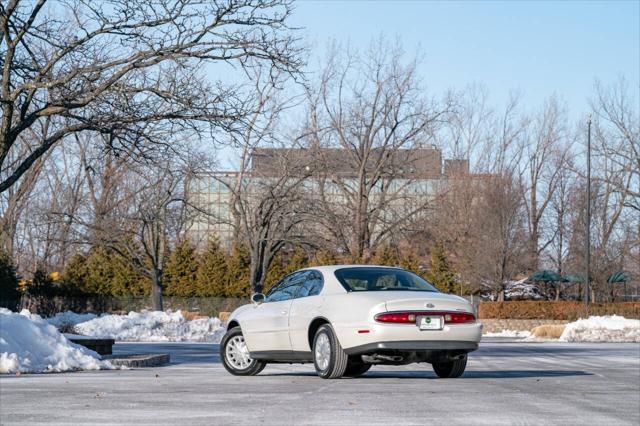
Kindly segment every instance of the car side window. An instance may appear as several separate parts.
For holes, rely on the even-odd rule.
[[[323,287],[323,279],[322,274],[317,271],[312,270],[307,273],[298,293],[296,297],[304,297],[318,295],[321,291]]]
[[[268,293],[265,298],[265,302],[269,302],[284,301],[289,300],[294,298],[296,294],[300,284],[300,282],[303,277],[301,277],[301,273],[294,273],[287,276],[272,288]]]

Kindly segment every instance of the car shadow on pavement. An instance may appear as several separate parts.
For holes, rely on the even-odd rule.
[[[492,379],[537,378],[564,377],[575,376],[592,376],[593,374],[584,371],[574,370],[491,370],[489,371],[466,371],[460,379]],[[357,379],[438,379],[434,372],[428,371],[376,371],[372,370]],[[317,376],[312,372],[302,372],[298,373],[292,372],[283,372],[281,373],[261,373],[260,376],[293,376],[297,377],[310,376]]]
[[[577,376],[590,376],[594,374],[583,371],[575,370],[491,370],[487,371],[466,371],[461,378],[466,379],[488,379],[492,378],[499,379],[526,378],[543,378],[554,377]],[[434,372],[427,371],[371,371],[360,378],[424,378],[433,379],[437,378]]]

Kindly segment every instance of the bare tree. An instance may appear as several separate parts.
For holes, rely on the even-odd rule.
[[[151,123],[161,123],[169,131],[200,131],[204,128],[219,127],[229,128],[245,113],[238,84],[209,84],[199,71],[205,64],[243,62],[251,58],[291,72],[297,72],[300,65],[294,39],[286,24],[292,8],[289,0],[229,0],[218,2],[187,0],[134,1],[102,3],[85,0],[70,0],[47,7],[46,0],[32,2],[11,0],[0,4],[0,52],[2,59],[0,142],[0,193],[14,185],[49,149],[73,133],[93,131],[110,135],[111,148],[128,150],[144,140],[163,141],[140,129]],[[20,137],[36,125],[46,129],[41,138],[35,139]]]
[[[481,139],[480,150],[476,155],[476,173],[449,181],[449,190],[444,197],[445,203],[438,203],[444,210],[437,217],[446,217],[440,222],[450,229],[438,231],[449,237],[455,256],[455,262],[461,273],[463,279],[477,289],[488,290],[499,300],[503,300],[506,283],[522,270],[527,233],[523,197],[523,188],[519,169],[523,156],[521,141],[529,124],[529,119],[521,114],[519,106],[520,98],[514,94],[510,98],[503,110],[487,114],[485,137]],[[453,213],[447,210],[454,209],[459,212]]]
[[[188,202],[186,190],[189,178],[193,173],[186,165],[178,165],[172,160],[167,163],[156,164],[152,167],[130,167],[122,185],[118,189],[124,193],[122,197],[126,202],[118,202],[112,213],[114,217],[107,221],[103,220],[96,223],[102,226],[108,225],[109,229],[99,228],[93,224],[87,224],[91,231],[96,231],[92,235],[97,243],[108,247],[118,254],[151,281],[151,296],[154,310],[163,310],[162,294],[164,266],[169,253],[171,241],[176,241],[176,234],[184,228],[184,204]]]
[[[432,188],[421,188],[426,197],[419,199],[412,196],[418,177],[439,177],[441,173],[440,159],[436,150],[427,145],[437,127],[444,119],[451,106],[448,100],[442,104],[426,98],[416,75],[416,61],[404,62],[400,47],[377,39],[363,56],[348,52],[343,56],[336,45],[331,52],[317,87],[309,92],[309,132],[316,163],[320,171],[317,175],[319,208],[317,220],[326,239],[356,260],[367,258],[380,243],[407,224],[410,219],[426,210]]]
[[[625,197],[625,206],[640,212],[640,123],[639,112],[634,106],[634,102],[629,93],[628,83],[621,78],[616,82],[607,88],[597,81],[595,99],[591,101],[596,121],[597,151],[608,159],[608,164],[612,171],[608,178],[613,190]]]
[[[38,179],[43,169],[45,157],[42,157],[26,172],[19,184],[12,187],[0,194],[0,248],[12,257],[16,255],[15,251],[16,235],[18,232],[18,227],[28,207],[37,184]]]
[[[546,220],[546,227],[553,230],[548,248],[548,257],[552,266],[561,276],[571,272],[571,265],[569,260],[570,252],[570,242],[572,238],[573,224],[580,221],[577,219],[579,215],[580,197],[575,195],[580,193],[579,187],[574,171],[569,159],[566,164],[561,168],[557,177],[556,186],[549,205],[550,212]],[[556,301],[560,298],[560,284],[556,283]]]
[[[309,206],[304,201],[309,197],[302,187],[311,174],[312,159],[296,155],[296,148],[300,147],[301,137],[286,129],[281,120],[284,112],[299,104],[299,96],[294,95],[284,99],[283,88],[287,83],[286,75],[279,73],[267,73],[263,67],[246,68],[249,78],[254,82],[252,112],[244,123],[242,131],[232,135],[232,143],[239,155],[239,166],[234,178],[218,174],[212,177],[227,189],[230,216],[226,217],[213,217],[213,220],[232,228],[232,242],[246,243],[250,253],[250,285],[253,292],[261,292],[272,260],[285,245],[299,243],[305,240],[300,233],[300,226],[306,219],[306,212]],[[208,215],[206,205],[198,208]]]
[[[532,121],[526,136],[521,141],[522,145],[523,159],[519,172],[523,179],[523,185],[527,190],[523,193],[528,221],[529,247],[529,260],[531,270],[538,270],[540,253],[545,250],[552,240],[553,234],[547,236],[542,228],[547,210],[551,202],[563,170],[566,169],[570,146],[567,140],[566,129],[566,113],[556,98],[551,98],[545,102],[541,111]]]

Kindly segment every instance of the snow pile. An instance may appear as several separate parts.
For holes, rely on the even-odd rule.
[[[104,315],[76,325],[74,330],[81,334],[96,337],[105,337],[112,338],[118,341],[156,342],[174,341],[209,342],[218,343],[222,337],[225,331],[218,318],[201,318],[187,321],[180,310],[173,312],[149,311],[131,312],[127,315]]]
[[[517,281],[507,281],[505,285],[505,298],[508,300],[540,300],[545,298],[541,293],[539,287],[534,283],[527,281],[528,277]]]
[[[14,373],[57,372],[75,370],[94,370],[104,368],[113,368],[109,362],[101,361],[98,354],[88,349],[70,342],[54,327],[38,316],[31,314],[25,310],[19,314],[0,307],[0,373]]]
[[[58,313],[52,317],[46,318],[46,320],[49,324],[53,325],[60,330],[72,328],[74,326],[80,323],[88,321],[97,317],[97,315],[90,313],[79,314],[71,311],[65,311],[67,312]]]
[[[611,316],[591,316],[587,319],[583,319],[567,324],[559,340],[567,342],[640,342],[640,320],[628,319],[621,316],[613,315]]]
[[[538,284],[528,281],[527,277],[519,280],[508,280],[504,282],[504,292],[505,300],[542,300],[546,298],[542,293]],[[481,294],[481,298],[493,301],[497,300],[494,292],[489,292]],[[494,284],[488,281],[484,281],[482,284],[486,287],[494,288]]]
[[[492,332],[484,333],[482,337],[496,337],[517,338],[527,338],[531,336],[531,332],[527,331],[513,330],[503,330],[499,332]]]

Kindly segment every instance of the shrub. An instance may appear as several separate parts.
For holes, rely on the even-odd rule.
[[[532,336],[537,338],[554,339],[559,339],[562,335],[566,326],[564,325],[546,324],[548,325],[543,325],[535,327],[531,331]]]
[[[10,257],[0,250],[0,301],[2,301],[10,308],[15,309],[15,306],[21,295],[18,289],[18,279],[16,275],[15,269],[11,260]]]
[[[587,316],[582,302],[574,301],[507,301],[505,302],[483,302],[479,305],[478,312],[479,319],[536,319],[573,320]],[[640,302],[622,302],[618,303],[610,303],[590,304],[588,315],[619,315],[629,318],[640,318]]]

